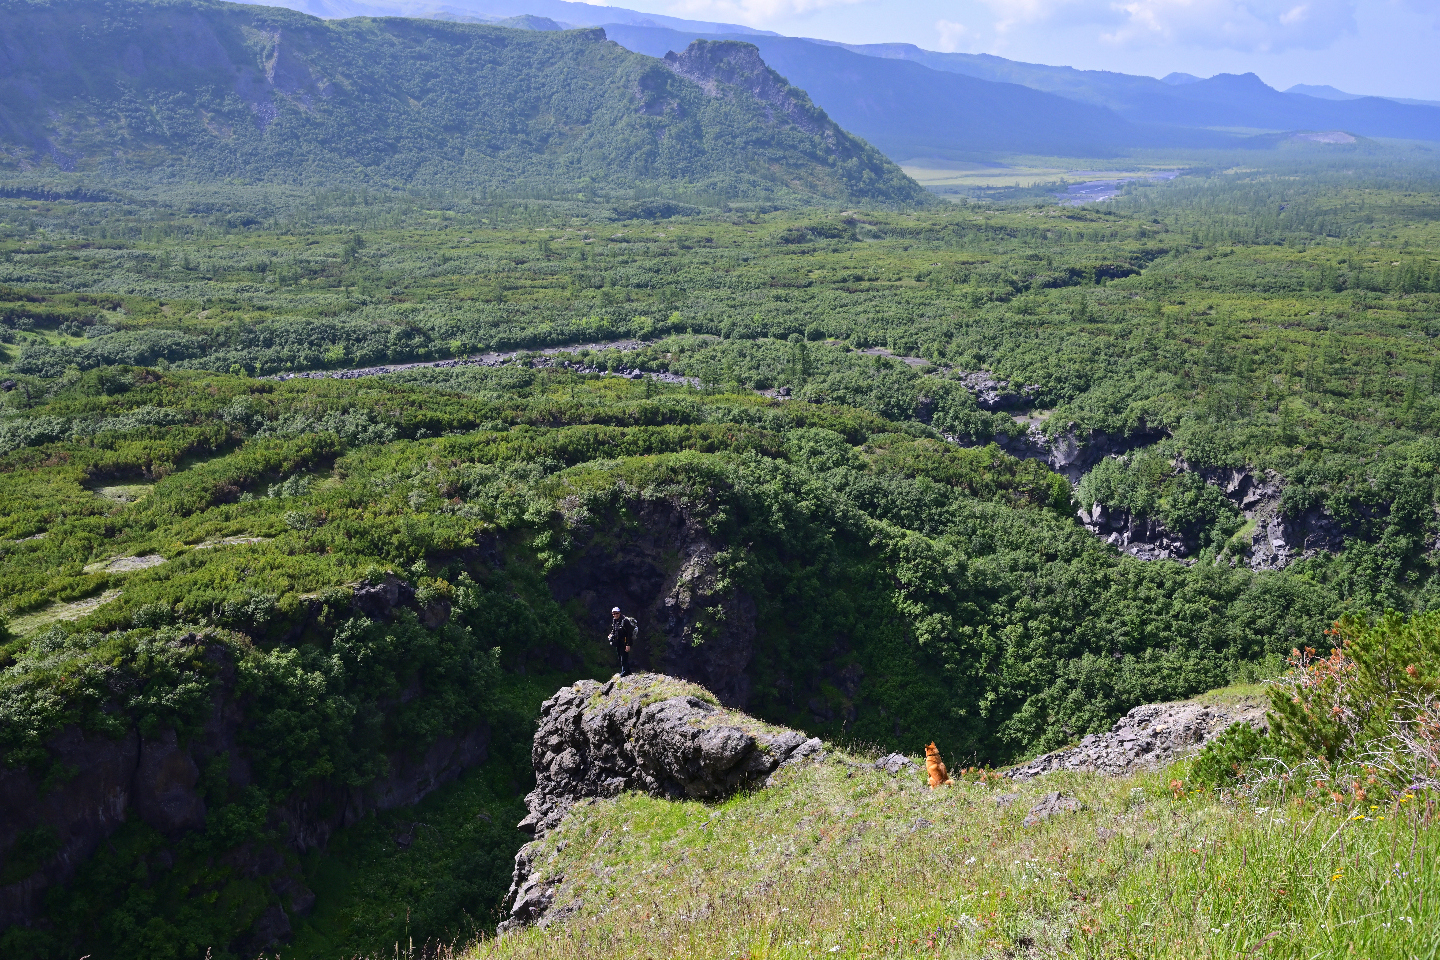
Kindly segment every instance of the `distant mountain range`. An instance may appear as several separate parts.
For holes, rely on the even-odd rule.
[[[595,25],[628,49],[658,57],[702,35],[755,42],[766,61],[845,126],[899,161],[916,158],[965,159],[1009,153],[1110,157],[1136,148],[1267,147],[1277,142],[1276,134],[1341,131],[1364,137],[1440,141],[1440,104],[1346,94],[1333,88],[1300,87],[1281,93],[1251,74],[1202,77],[1174,72],[1163,79],[1020,62],[985,54],[940,53],[901,43],[857,44],[787,37],[730,24],[683,20],[619,8],[555,0],[289,0],[293,5],[324,17],[387,13],[495,21],[528,13],[546,20],[533,22],[538,29]]]
[[[1277,91],[1252,74],[1222,74],[1204,80],[1187,75],[1172,74],[1164,80],[1103,71],[1093,71],[1018,62],[984,54],[938,53],[907,44],[841,45],[866,56],[913,61],[937,71],[953,72],[994,82],[1015,83],[1110,110],[1131,123],[1169,127],[1287,131],[1343,130],[1360,136],[1440,141],[1440,108],[1374,97],[1344,101]]]
[[[1440,140],[1440,109],[1373,98],[1341,102],[1275,91],[1253,74],[1161,79],[1022,63],[988,55],[934,53],[906,44],[851,45],[776,36],[748,36],[770,65],[806,91],[843,125],[900,161],[916,158],[961,159],[1005,153],[1075,156],[1113,156],[1134,148],[1270,146],[1275,138],[1254,136],[1261,131],[1344,131],[1369,137]],[[630,49],[657,57],[688,42],[688,32],[608,23],[606,35]]]
[[[1316,85],[1296,84],[1287,89],[1285,93],[1304,95],[1320,99],[1331,100],[1353,100],[1366,99],[1372,96],[1344,92],[1330,85]],[[1412,105],[1440,107],[1440,101],[1393,97],[1381,97],[1398,103]]]
[[[1207,131],[1149,127],[1129,121],[1110,109],[1010,82],[998,82],[930,68],[920,63],[869,56],[840,46],[779,36],[749,36],[767,63],[821,104],[841,125],[865,138],[892,158],[970,159],[998,153],[1110,157],[1133,147],[1220,146],[1229,138]],[[628,49],[658,57],[689,42],[690,33],[658,28],[608,24],[603,27],[609,37]]]
[[[460,19],[494,23],[520,16],[531,15],[555,21],[561,28],[588,27],[615,24],[664,27],[708,35],[777,35],[769,32],[735,24],[690,20],[614,7],[562,0],[423,0],[377,0],[371,3],[360,0],[288,0],[275,4],[327,19],[363,16],[399,16],[438,19]]]
[[[244,179],[318,185],[360,182],[602,194],[656,186],[736,199],[822,198],[842,202],[926,203],[930,196],[872,146],[852,135],[766,65],[750,44],[700,40],[664,61],[637,54],[609,41],[602,30],[539,31],[422,19],[320,19],[286,9],[194,0],[112,3],[102,0],[0,0],[0,169],[26,170],[54,163],[62,169],[117,173],[155,171],[176,180]]]

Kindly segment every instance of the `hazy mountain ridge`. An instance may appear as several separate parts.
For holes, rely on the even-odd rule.
[[[1265,84],[1254,74],[1220,74],[1207,79],[1181,78],[1174,74],[1165,80],[1111,72],[1012,61],[987,54],[944,53],[925,50],[910,44],[832,44],[864,55],[917,62],[935,70],[952,72],[987,80],[1019,84],[1110,109],[1128,121],[1145,124],[1165,124],[1186,127],[1250,127],[1279,130],[1340,128],[1363,136],[1440,141],[1440,108],[1376,97],[1348,101],[1326,100],[1281,92]]]
[[[712,34],[776,35],[771,32],[737,24],[692,20],[567,0],[388,0],[384,2],[368,3],[363,0],[291,0],[277,5],[324,18],[342,18],[360,16],[400,16],[426,18],[472,17],[481,22],[496,22],[520,16],[540,16],[578,27],[620,23],[644,26],[660,26]]]
[[[1025,152],[1090,155],[1153,147],[1269,146],[1270,140],[1246,143],[1235,128],[1286,132],[1342,129],[1365,137],[1440,140],[1440,103],[1402,98],[1315,93],[1320,87],[1277,91],[1250,74],[1202,78],[1174,72],[1163,79],[1010,60],[990,54],[944,53],[905,43],[851,44],[815,38],[791,38],[738,25],[664,17],[621,8],[553,0],[462,0],[438,5],[406,0],[370,5],[351,0],[292,0],[292,6],[327,17],[383,13],[454,18],[467,14],[491,21],[531,13],[571,24],[607,26],[613,39],[625,34],[627,47],[655,56],[683,47],[696,36],[740,37],[762,44],[766,58],[843,124],[876,143],[892,157],[935,156]],[[1018,99],[1013,93],[981,87],[957,87],[923,74],[836,63],[784,41],[841,49],[870,58],[913,62],[936,72],[1023,87],[1112,111],[1111,115],[1083,113],[1068,117],[1054,105]],[[682,35],[665,42],[637,31],[668,30]]]
[[[746,94],[715,97],[651,59],[628,52],[594,29],[551,32],[432,20],[371,18],[329,22],[285,9],[188,0],[134,4],[119,18],[104,4],[83,0],[47,5],[13,0],[0,6],[0,30],[13,40],[0,53],[0,139],[7,167],[22,170],[53,162],[62,169],[125,172],[148,170],[179,178],[371,182],[614,191],[642,185],[677,184],[736,197],[818,196],[840,200],[924,202],[925,194],[875,149],[836,127],[824,138],[807,132]]]
[[[1217,146],[1226,138],[1204,131],[1179,131],[1135,124],[1104,108],[1007,82],[1001,83],[926,68],[923,64],[871,57],[832,45],[785,37],[732,37],[755,44],[767,63],[802,88],[845,128],[855,132],[893,158],[969,156],[1000,152],[1105,156],[1137,146]],[[606,24],[607,35],[629,49],[656,57],[685,48],[690,36],[677,30]]]

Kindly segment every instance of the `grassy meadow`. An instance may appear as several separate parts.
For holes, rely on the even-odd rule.
[[[1427,802],[1407,793],[1384,805],[1339,805],[1319,790],[1276,803],[1184,787],[1186,767],[1116,778],[1085,774],[1050,775],[1024,785],[970,775],[949,789],[929,790],[921,762],[893,778],[856,754],[833,753],[821,764],[784,773],[779,785],[712,806],[631,796],[585,804],[545,840],[544,874],[565,877],[555,909],[577,908],[563,923],[475,944],[460,955],[475,958],[693,957],[698,958],[906,957],[1269,958],[1425,958],[1440,946],[1440,835]],[[1022,821],[1041,794],[1059,790],[1078,798],[1085,808],[1027,827]]]

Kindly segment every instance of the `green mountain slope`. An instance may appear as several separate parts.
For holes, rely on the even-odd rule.
[[[681,186],[731,198],[821,197],[839,201],[924,202],[925,193],[869,145],[843,131],[799,91],[774,74],[744,44],[731,44],[712,60],[743,59],[747,77],[765,73],[769,82],[757,85],[737,76],[703,86],[607,40],[602,30],[522,31],[487,25],[400,19],[359,19],[329,22],[284,9],[184,0],[113,7],[91,0],[45,4],[12,0],[0,5],[0,142],[3,167],[22,171],[52,163],[61,169],[115,173],[147,171],[185,180],[233,179],[306,184],[416,182],[438,186],[598,192]],[[764,87],[764,101],[746,90]]]

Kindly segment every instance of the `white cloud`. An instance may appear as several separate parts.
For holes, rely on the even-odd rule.
[[[1292,48],[1323,49],[1344,34],[1355,31],[1356,0],[983,0],[996,14],[995,28],[998,34],[1016,33],[1031,25],[1099,27],[1102,40],[1122,46],[1181,45],[1248,51],[1275,51]],[[1435,0],[1424,0],[1434,10]]]
[[[935,22],[935,26],[938,36],[937,49],[943,52],[956,52],[968,40],[975,35],[963,24],[942,19]]]

